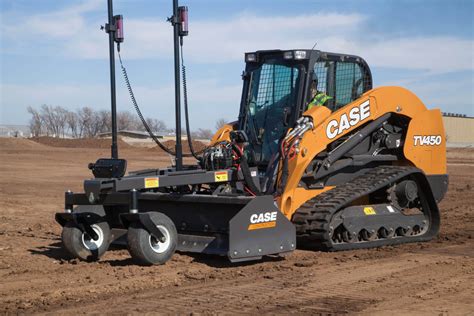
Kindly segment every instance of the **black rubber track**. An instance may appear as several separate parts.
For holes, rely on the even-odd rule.
[[[420,169],[414,167],[396,166],[379,166],[356,178],[319,195],[303,204],[294,215],[292,220],[296,227],[298,242],[302,246],[328,251],[334,251],[377,247],[402,243],[426,241],[432,239],[439,231],[439,211],[426,177]],[[415,178],[425,197],[429,206],[429,214],[426,214],[429,220],[429,229],[422,235],[381,239],[351,243],[334,243],[331,238],[330,225],[332,218],[352,202],[371,193],[393,184],[406,176],[411,176]]]

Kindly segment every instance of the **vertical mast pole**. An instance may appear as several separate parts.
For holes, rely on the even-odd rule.
[[[109,46],[110,74],[111,98],[111,120],[112,134],[111,157],[115,159],[118,159],[117,134],[116,106],[115,65],[114,40],[115,28],[115,24],[113,18],[113,7],[112,0],[108,0],[108,24]]]
[[[179,71],[180,65],[179,56],[180,52],[179,43],[179,28],[178,5],[178,0],[173,0],[173,12],[172,23],[174,30],[174,54],[175,88],[175,105],[176,127],[176,145],[175,149],[176,155],[176,171],[182,170],[183,164],[181,136],[181,117],[180,94],[180,75]]]

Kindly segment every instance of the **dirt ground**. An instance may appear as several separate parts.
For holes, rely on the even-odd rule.
[[[97,263],[88,263],[63,259],[67,257],[60,247],[60,227],[54,222],[54,213],[62,210],[64,190],[80,191],[83,179],[90,177],[86,164],[109,154],[109,148],[53,147],[23,139],[0,139],[0,313],[56,313],[60,314],[99,313],[136,314],[141,313],[190,314],[239,313],[288,314],[363,314],[474,315],[474,194],[474,153],[472,149],[450,150],[448,171],[450,175],[449,192],[441,204],[442,222],[440,235],[431,242],[368,250],[327,253],[298,250],[284,259],[268,258],[263,261],[237,265],[228,263],[226,258],[178,253],[164,266],[143,267],[134,265],[125,249],[112,249]],[[170,165],[169,157],[149,149],[127,146],[121,152],[129,161],[129,170]]]

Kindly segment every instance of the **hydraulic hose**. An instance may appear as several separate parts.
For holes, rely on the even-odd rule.
[[[185,115],[185,122],[187,137],[188,145],[190,149],[192,155],[195,159],[200,160],[200,157],[197,155],[204,152],[206,148],[205,148],[197,153],[194,151],[194,147],[193,147],[190,129],[189,119],[188,106],[187,85],[186,72],[186,68],[184,64],[183,49],[182,40],[181,42],[181,56],[182,76],[183,96]]]
[[[118,51],[118,54],[121,68],[127,88],[129,92],[130,97],[136,111],[142,123],[149,135],[159,147],[167,153],[174,156],[177,154],[171,150],[161,143],[158,139],[154,134],[142,114],[135,97],[130,83],[126,69],[123,64],[121,57],[120,51]],[[191,155],[187,154],[183,154],[184,157],[197,157],[193,154]]]
[[[244,182],[253,193],[258,196],[262,195],[262,194],[261,190],[257,187],[253,181],[251,174],[250,168],[248,164],[247,160],[244,154],[239,154],[241,170],[244,178]],[[232,146],[234,150],[236,153],[240,153],[240,148],[239,150],[233,142]]]

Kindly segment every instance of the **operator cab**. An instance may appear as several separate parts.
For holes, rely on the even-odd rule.
[[[245,53],[246,68],[242,76],[244,81],[239,118],[239,130],[244,130],[249,140],[249,144],[246,149],[246,154],[251,165],[258,166],[260,170],[265,170],[272,159],[279,150],[280,141],[287,131],[306,110],[316,91],[324,93],[331,98],[324,105],[334,111],[357,99],[364,93],[372,88],[372,79],[370,70],[366,62],[361,58],[356,56],[323,52],[316,50],[268,50]]]

